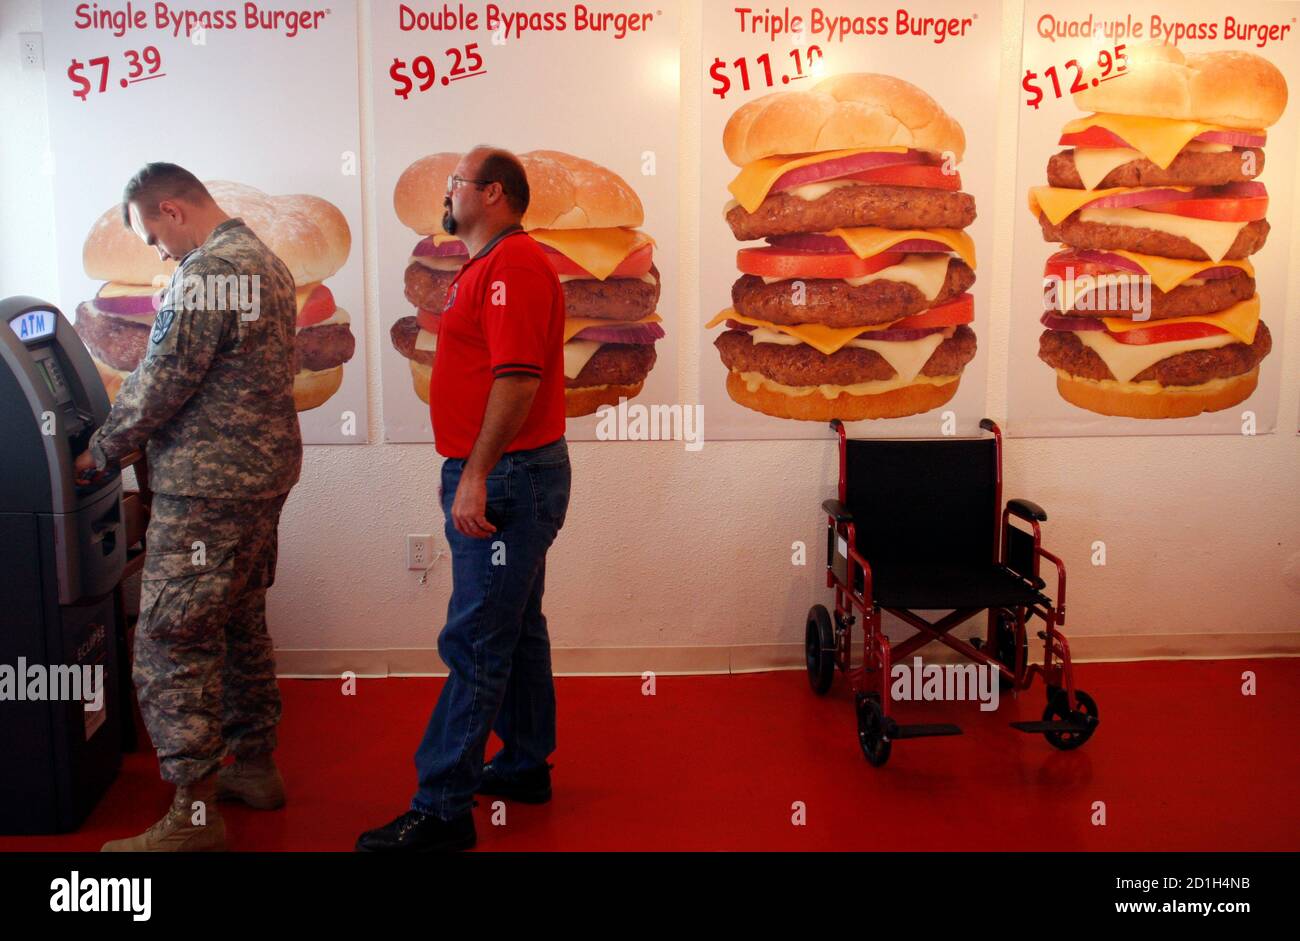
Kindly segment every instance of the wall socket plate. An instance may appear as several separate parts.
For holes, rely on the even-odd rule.
[[[432,544],[432,536],[428,534],[407,534],[406,541],[407,569],[414,571],[422,571],[428,568],[435,557]]]
[[[20,53],[20,61],[23,70],[43,70],[44,66],[43,59],[43,42],[41,32],[19,33]]]

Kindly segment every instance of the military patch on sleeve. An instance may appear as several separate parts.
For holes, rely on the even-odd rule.
[[[170,338],[172,342],[168,342],[176,317],[176,311],[170,307],[158,310],[150,337],[150,347],[149,354],[165,353],[173,351],[175,345],[174,338]]]

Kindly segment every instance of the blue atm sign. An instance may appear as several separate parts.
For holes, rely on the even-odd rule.
[[[50,311],[39,310],[26,313],[10,321],[9,325],[21,341],[29,342],[51,336],[55,333],[57,325],[57,313]]]

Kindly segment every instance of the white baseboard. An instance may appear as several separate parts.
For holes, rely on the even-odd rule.
[[[552,665],[555,675],[584,676],[637,676],[647,671],[667,675],[747,673],[804,668],[804,651],[801,644],[719,646],[552,648]],[[1300,656],[1300,632],[1125,635],[1082,635],[1069,638],[1075,662],[1265,658]],[[363,677],[446,675],[447,671],[435,648],[362,650],[326,649],[277,649],[277,674],[286,678],[340,677],[346,670]],[[944,663],[960,659],[954,650],[936,643],[922,649],[925,662]],[[854,661],[861,659],[859,646]]]

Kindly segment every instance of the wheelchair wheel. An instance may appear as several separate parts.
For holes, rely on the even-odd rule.
[[[864,756],[873,767],[881,767],[889,760],[892,743],[886,736],[883,710],[877,693],[859,693],[856,698],[859,743]]]
[[[1091,737],[1097,726],[1098,712],[1095,701],[1085,692],[1076,688],[1075,697],[1078,709],[1074,714],[1068,710],[1066,691],[1060,687],[1050,687],[1048,693],[1048,701],[1042,716],[1044,722],[1064,722],[1077,718],[1087,719],[1087,728],[1081,731],[1077,730],[1047,731],[1044,735],[1049,744],[1060,750],[1071,750],[1079,748]]]
[[[1014,618],[1008,617],[1005,613],[999,612],[995,632],[995,656],[998,661],[1014,672],[1016,668],[1016,634]],[[1016,682],[999,673],[999,690],[1006,693],[1014,688]],[[1027,664],[1029,647],[1027,633],[1021,644],[1021,664]]]
[[[805,638],[806,662],[810,685],[815,694],[823,695],[831,688],[835,667],[834,660],[836,645],[835,636],[830,615],[826,607],[815,604],[808,613]]]

